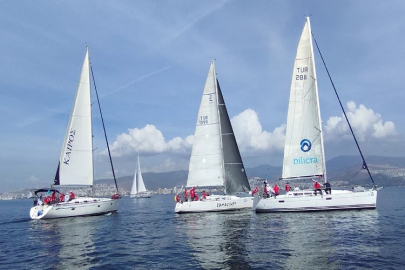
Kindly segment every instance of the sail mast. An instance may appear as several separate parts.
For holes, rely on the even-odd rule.
[[[317,77],[315,65],[315,61],[313,47],[312,39],[310,38],[311,57],[312,61],[313,69],[313,73],[315,88],[317,102],[318,106],[317,105],[318,113],[319,125],[320,137],[322,148],[321,146],[322,158],[323,172],[324,182],[328,181],[327,180],[326,169],[325,155],[324,150],[323,134],[322,127],[322,122],[319,103],[319,96],[317,84]],[[306,19],[308,24],[308,30],[311,35],[312,32],[311,26],[310,24],[310,20],[309,15]]]
[[[219,126],[218,124],[219,130],[220,146],[222,158],[222,164],[221,162],[222,170],[223,184],[224,190],[225,195],[226,193],[225,174],[224,154],[223,147],[222,137],[221,120],[221,116],[219,110],[219,106],[218,101],[219,103],[218,92],[218,83],[215,68],[214,60],[212,60],[214,67],[213,73],[214,75],[215,91],[217,103],[217,110],[218,118]]]
[[[138,153],[137,164],[136,179],[136,191],[137,195],[139,193],[140,181],[140,166],[139,155]]]
[[[116,189],[117,193],[119,193],[118,187],[117,183],[114,169],[110,151],[108,140],[107,136],[104,122],[102,114],[101,107],[98,94],[94,77],[94,72],[93,74],[92,66],[89,58],[89,63],[92,76],[93,80],[93,84],[94,86],[98,104],[99,110],[103,128],[104,133],[107,147],[108,152],[109,156],[110,164],[111,164],[112,172]]]

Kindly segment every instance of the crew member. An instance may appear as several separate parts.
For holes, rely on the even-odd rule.
[[[288,182],[287,182],[285,186],[285,191],[288,192],[292,189],[291,188]]]
[[[70,200],[71,200],[75,199],[75,195],[72,190],[71,192],[70,190],[70,195],[69,193]]]
[[[186,202],[188,199],[187,187],[186,189],[185,187],[184,194],[184,201]]]
[[[322,196],[322,193],[321,186],[318,181],[315,181],[314,185],[315,195],[317,195],[317,191],[319,191]]]
[[[274,190],[275,196],[279,195],[279,188],[277,184],[274,185]]]
[[[269,196],[269,192],[267,188],[267,184],[265,184],[263,189],[264,195],[264,197],[268,198]]]
[[[191,201],[194,201],[195,197],[194,199],[195,195],[195,187],[194,187],[190,189],[190,195]]]
[[[329,182],[330,181],[326,181],[323,185],[325,186],[325,193],[327,194],[331,194],[331,186]]]

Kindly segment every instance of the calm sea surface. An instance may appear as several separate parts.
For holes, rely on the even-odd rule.
[[[174,213],[174,201],[172,195],[157,195],[149,199],[130,199],[126,197],[120,201],[119,212],[115,214],[93,217],[68,218],[55,220],[30,220],[28,213],[33,200],[0,201],[0,269],[261,269],[265,268],[286,269],[405,269],[405,188],[383,188],[379,193],[377,210],[348,211],[317,213],[303,213],[257,214],[252,211],[245,211],[178,215]]]

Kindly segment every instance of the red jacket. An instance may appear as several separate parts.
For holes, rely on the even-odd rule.
[[[291,187],[288,185],[290,184],[286,184],[285,186],[285,190],[286,192],[290,191]]]
[[[319,189],[321,189],[321,187],[319,183],[317,182],[315,182],[314,187],[316,190]]]
[[[257,185],[253,191],[252,190],[252,195],[253,195],[258,192],[258,188]]]
[[[274,189],[276,195],[280,194],[279,193],[279,187],[277,186],[275,186]]]

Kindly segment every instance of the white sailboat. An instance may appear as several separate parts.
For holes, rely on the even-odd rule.
[[[253,202],[254,198],[245,193],[250,191],[250,187],[236,141],[219,84],[216,77],[214,61],[212,61],[206,82],[200,106],[197,121],[189,167],[189,171],[187,183],[187,187],[197,187],[200,189],[206,187],[218,187],[224,190],[224,195],[211,195],[202,200],[192,201],[177,202],[175,208],[175,213],[219,211],[235,210],[247,208],[253,209]]]
[[[57,170],[54,182],[54,186],[69,187],[93,187],[93,158],[92,135],[91,105],[90,88],[90,64],[88,50],[87,48],[80,79],[70,117],[69,122],[64,140]],[[98,215],[117,211],[118,207],[117,193],[111,198],[80,197],[67,201],[44,203],[32,207],[30,211],[30,217],[33,219],[47,219],[68,217],[94,215]],[[58,193],[60,192],[54,188],[35,190],[36,200],[38,199],[38,195],[47,192],[48,194],[53,192]]]
[[[307,17],[298,47],[293,72],[290,94],[286,131],[282,176],[282,180],[320,178],[327,182],[322,128],[319,104],[317,81],[311,33],[310,21]],[[309,211],[358,209],[376,208],[377,190],[376,187],[359,192],[351,190],[333,190],[331,194],[315,195],[313,190],[295,191],[290,191],[283,195],[267,198],[262,198],[256,206],[256,212]]]
[[[138,156],[137,167],[135,171],[133,183],[130,194],[130,198],[149,198],[151,197],[151,193],[147,191],[143,180],[141,171],[140,167],[140,163],[139,154]]]

